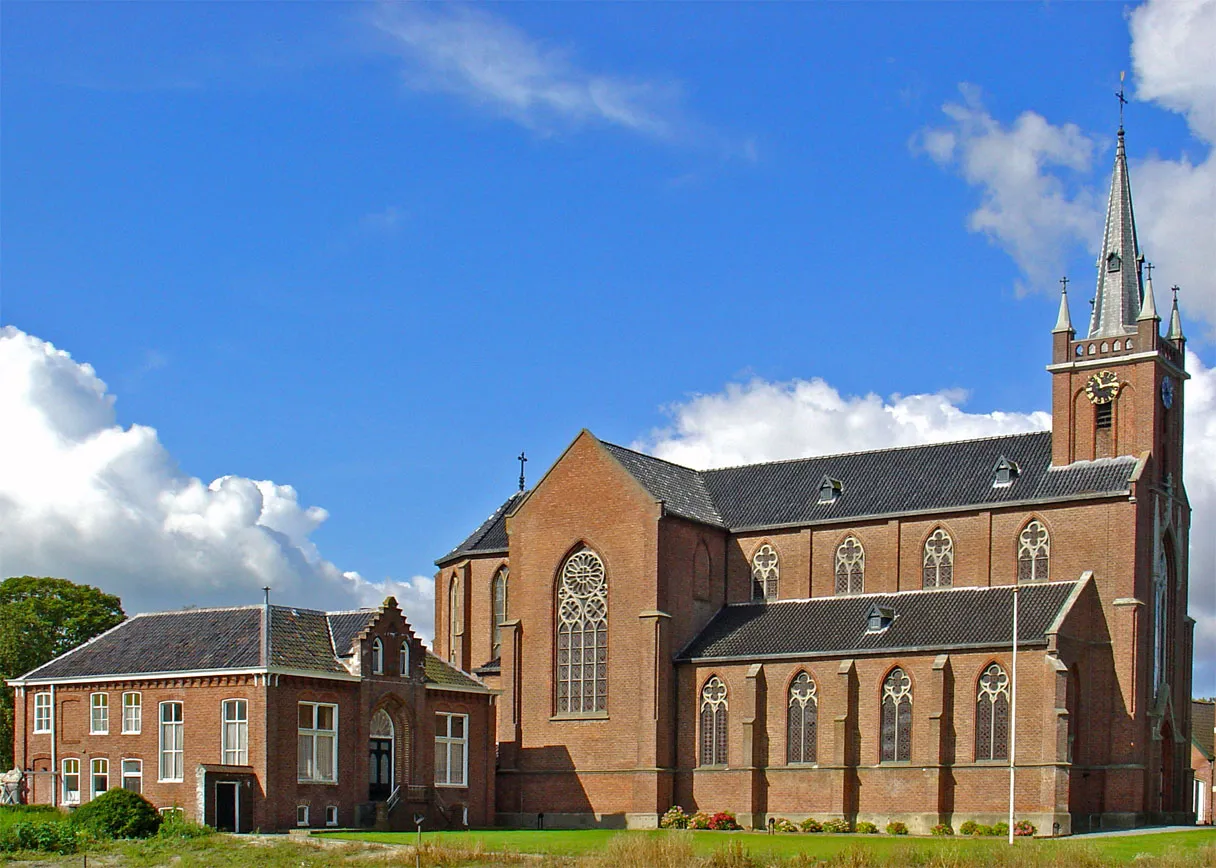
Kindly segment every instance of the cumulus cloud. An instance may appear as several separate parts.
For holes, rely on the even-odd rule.
[[[635,448],[687,466],[706,468],[861,450],[910,445],[1048,429],[1051,423],[1050,413],[968,413],[963,407],[966,394],[952,391],[885,398],[876,395],[846,396],[821,379],[774,383],[758,379],[744,384],[730,384],[720,393],[696,396],[668,408],[673,423],[635,444]],[[1216,695],[1216,537],[1204,530],[1216,526],[1216,369],[1206,367],[1194,353],[1188,353],[1187,366],[1192,375],[1185,392],[1186,483],[1193,510],[1190,570],[1192,616],[1196,618],[1195,687],[1198,695]]]
[[[680,113],[681,88],[673,82],[626,78],[584,70],[569,50],[546,44],[506,21],[483,10],[460,6],[435,8],[417,4],[381,4],[371,20],[406,63],[404,82],[413,89],[448,93],[504,116],[530,129],[544,133],[593,125],[615,127],[657,139],[672,139],[680,135],[685,122]]]
[[[115,397],[91,367],[50,344],[11,326],[0,327],[0,453],[0,575],[55,575],[98,586],[121,597],[128,612],[195,605],[238,605],[261,600],[261,587],[269,585],[278,599],[302,605],[338,608],[375,604],[394,593],[416,628],[430,637],[433,593],[432,580],[421,575],[406,581],[372,582],[323,558],[310,536],[329,516],[322,507],[302,505],[294,488],[270,481],[225,475],[209,483],[183,473],[152,428],[137,424],[125,429],[116,424]]]

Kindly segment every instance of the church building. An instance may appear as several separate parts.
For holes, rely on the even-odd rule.
[[[1124,142],[1120,127],[1092,315],[1082,337],[1074,329],[1065,292],[1051,336],[1052,429],[1033,433],[699,471],[579,434],[533,489],[514,494],[464,542],[436,562],[435,652],[498,690],[495,816],[501,825],[653,827],[668,808],[735,811],[744,826],[762,826],[771,818],[903,822],[916,834],[940,823],[997,822],[1006,816],[1010,759],[1016,754],[1016,815],[1047,835],[1166,822],[1190,822],[1192,620],[1187,617],[1189,507],[1183,483],[1184,340],[1176,297],[1163,335],[1149,266],[1138,245]]]

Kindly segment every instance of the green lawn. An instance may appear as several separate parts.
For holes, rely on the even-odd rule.
[[[988,861],[984,854],[1003,855],[1010,845],[1002,839],[942,839],[899,837],[883,835],[844,835],[789,833],[771,836],[761,833],[694,832],[693,845],[698,855],[707,855],[736,839],[754,856],[767,859],[796,857],[800,854],[825,860],[858,847],[879,858],[916,850],[922,856],[956,854],[978,864]],[[424,842],[464,850],[568,856],[577,856],[603,850],[617,835],[662,836],[667,832],[625,832],[609,830],[551,831],[517,830],[488,830],[484,831],[423,833]],[[1159,857],[1170,852],[1178,855],[1193,854],[1201,865],[1209,854],[1200,855],[1200,849],[1216,845],[1216,830],[1199,829],[1191,831],[1099,838],[1075,838],[1058,840],[1018,840],[1014,846],[1063,855],[1071,851],[1111,864],[1132,862],[1138,856]],[[318,836],[356,841],[411,845],[417,839],[414,833],[355,832],[318,833]]]

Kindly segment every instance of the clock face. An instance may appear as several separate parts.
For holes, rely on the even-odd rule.
[[[1114,400],[1119,390],[1119,384],[1117,376],[1111,371],[1101,371],[1091,376],[1086,385],[1086,391],[1090,401],[1094,404],[1106,404]]]
[[[1168,410],[1172,407],[1174,396],[1174,385],[1172,380],[1169,376],[1165,376],[1161,383],[1161,397],[1163,406]]]

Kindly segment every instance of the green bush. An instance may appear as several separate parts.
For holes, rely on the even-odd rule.
[[[852,831],[851,827],[848,821],[844,819],[833,819],[825,821],[822,825],[823,831],[831,833],[847,833]]]
[[[908,835],[908,827],[903,822],[893,821],[887,824],[886,829],[886,833],[890,835]]]
[[[166,840],[190,840],[209,836],[215,833],[214,829],[205,825],[201,825],[185,820],[179,812],[165,816],[156,834],[159,839]]]
[[[855,831],[862,834],[875,834],[878,832],[878,828],[875,823],[864,821],[856,823]]]
[[[675,805],[667,810],[660,820],[659,824],[660,828],[669,829],[687,829],[689,826],[690,819],[687,813],[683,810],[681,806]]]
[[[1008,823],[1001,821],[991,826],[986,834],[1001,837],[1007,837],[1009,830]]]
[[[799,824],[801,831],[808,833],[819,833],[823,832],[823,825],[813,818],[808,817]]]
[[[933,836],[941,837],[952,836],[954,835],[954,830],[949,824],[936,824],[931,828],[930,833]]]
[[[974,821],[968,820],[961,825],[958,832],[962,835],[970,836],[980,834],[979,831],[982,827]]]
[[[10,853],[20,851],[37,851],[46,853],[71,854],[77,851],[82,837],[74,825],[67,822],[34,822],[23,820],[0,826],[0,853]]]
[[[88,830],[99,837],[110,838],[144,838],[156,833],[163,819],[154,806],[141,795],[130,790],[118,788],[107,791],[76,809],[72,816],[72,824]]]
[[[777,818],[774,822],[774,830],[778,832],[796,832],[799,830],[798,826],[786,818]]]

